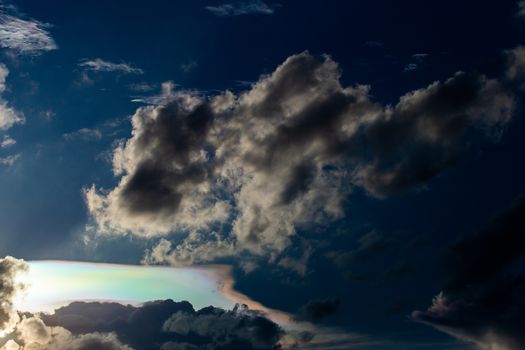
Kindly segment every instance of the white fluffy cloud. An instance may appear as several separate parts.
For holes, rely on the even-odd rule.
[[[290,57],[271,74],[264,76],[247,91],[238,95],[228,91],[213,97],[202,96],[196,93],[166,91],[156,105],[140,107],[132,117],[133,135],[114,150],[113,171],[121,179],[115,188],[108,190],[92,187],[85,189],[86,203],[100,233],[130,233],[149,237],[180,233],[186,238],[176,246],[165,239],[145,257],[147,262],[183,264],[213,260],[219,257],[246,254],[277,260],[290,245],[299,228],[344,216],[344,202],[355,186],[363,187],[372,196],[383,197],[419,186],[454,164],[466,147],[464,137],[467,130],[500,130],[510,119],[514,104],[513,96],[495,79],[459,72],[444,82],[436,82],[402,96],[396,106],[383,106],[371,100],[368,86],[343,87],[340,82],[341,72],[337,63],[328,57],[318,59],[305,52]]]

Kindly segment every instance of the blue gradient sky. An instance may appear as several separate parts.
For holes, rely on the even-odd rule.
[[[280,1],[271,15],[216,16],[204,7],[221,5],[221,1],[114,1],[18,0],[0,3],[14,5],[20,15],[49,24],[45,27],[59,48],[39,55],[18,55],[4,46],[0,59],[10,71],[1,97],[27,118],[25,124],[12,127],[7,133],[17,141],[15,146],[0,150],[0,157],[21,154],[12,166],[0,166],[0,256],[10,255],[32,261],[29,279],[33,284],[24,307],[33,310],[39,305],[55,305],[75,299],[103,299],[136,302],[162,298],[187,299],[198,308],[211,304],[229,308],[233,301],[216,288],[221,277],[193,268],[181,269],[39,261],[44,259],[140,265],[146,251],[157,245],[158,239],[129,235],[95,236],[82,191],[93,184],[111,189],[119,182],[112,172],[110,156],[115,144],[131,136],[130,116],[142,105],[131,100],[160,93],[162,82],[173,81],[177,89],[188,89],[210,95],[226,89],[239,93],[262,75],[269,74],[289,56],[307,50],[317,57],[327,54],[340,64],[342,85],[370,84],[372,100],[383,105],[395,104],[400,95],[452,76],[457,70],[501,76],[505,50],[524,42],[525,26],[517,16],[517,1],[425,1],[407,0],[335,1]],[[344,206],[345,217],[328,223],[306,225],[297,229],[302,239],[315,241],[316,251],[308,256],[308,273],[301,275],[263,258],[255,271],[249,271],[232,256],[213,263],[231,265],[231,276],[238,292],[268,308],[292,314],[311,299],[341,298],[340,311],[324,325],[389,341],[402,349],[429,343],[429,348],[454,349],[464,344],[432,328],[409,320],[412,310],[425,310],[443,286],[443,260],[452,245],[465,235],[475,233],[525,191],[525,166],[521,154],[525,147],[525,123],[521,106],[504,132],[494,142],[472,143],[461,162],[428,181],[420,188],[383,199],[374,198],[358,187]],[[90,73],[88,79],[78,62],[95,57],[140,68],[144,74],[124,74],[116,72]],[[328,255],[337,248],[359,253],[351,267],[337,268]],[[363,236],[375,231],[382,242],[363,250]],[[300,261],[305,252],[300,241],[294,241],[289,254]],[[166,237],[175,245],[183,238],[177,231]],[[82,128],[100,132],[82,137]]]

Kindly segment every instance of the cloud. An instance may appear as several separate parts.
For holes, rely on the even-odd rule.
[[[410,63],[405,66],[403,71],[406,72],[411,72],[417,70],[419,68],[418,64],[414,63]]]
[[[115,63],[103,60],[104,59],[96,58],[94,59],[85,59],[81,61],[78,65],[86,71],[101,72],[117,72],[125,74],[137,74],[139,75],[145,72],[141,69],[133,66],[127,63]]]
[[[76,140],[81,140],[86,141],[95,140],[99,140],[102,138],[102,134],[100,130],[96,129],[85,128],[81,128],[81,129],[74,131],[70,133],[66,133],[63,135],[64,139],[69,140],[67,141]]]
[[[13,301],[18,293],[23,292],[24,286],[17,277],[28,270],[28,264],[24,261],[8,256],[0,260],[0,334],[4,340],[9,339],[0,349],[5,350],[43,350],[47,349],[62,350],[83,350],[87,349],[110,350],[131,350],[131,348],[120,343],[114,334],[93,333],[89,334],[73,335],[63,327],[49,327],[38,317],[25,315],[21,317],[13,307]]]
[[[3,157],[0,157],[0,165],[10,167],[20,158],[21,154],[14,154]]]
[[[8,106],[7,102],[0,96],[0,131],[4,131],[9,129],[13,126],[17,124],[24,124],[25,120],[24,116],[16,111],[12,108]],[[5,85],[6,79],[9,73],[9,69],[5,65],[0,63],[0,95],[5,91],[6,87]]]
[[[235,16],[253,14],[263,14],[270,15],[274,13],[277,5],[269,5],[264,2],[260,0],[251,0],[251,1],[231,3],[226,3],[216,6],[206,6],[205,9],[209,11],[213,14],[217,16]]]
[[[107,350],[133,350],[129,346],[125,345],[119,341],[116,335],[112,333],[91,333],[74,335],[69,331],[62,327],[48,327],[38,316],[33,316],[28,318],[24,318],[16,327],[16,340],[10,340],[0,349],[5,350],[44,350],[48,349],[59,350],[84,350],[88,349]]]
[[[447,281],[442,292],[433,299],[432,305],[426,312],[416,311],[411,315],[416,321],[428,324],[459,339],[475,344],[481,349],[492,350],[516,350],[525,348],[525,337],[523,330],[525,323],[525,307],[522,297],[525,290],[525,275],[518,273],[519,269],[513,268],[525,255],[525,237],[523,233],[525,226],[523,220],[525,216],[525,197],[521,196],[510,209],[503,213],[486,228],[477,234],[467,237],[455,245],[448,259]]]
[[[506,73],[507,78],[513,81],[523,81],[523,78],[525,78],[525,46],[519,46],[513,49],[505,51],[507,59],[507,63],[508,67]]]
[[[10,129],[15,125],[25,123],[25,119],[24,115],[11,108],[1,95],[6,91],[6,79],[9,74],[9,69],[4,64],[0,63],[0,133],[5,132]],[[10,167],[17,161],[21,154],[11,154],[6,156],[0,156],[0,165]],[[16,144],[16,141],[8,135],[3,135],[3,138],[0,143],[0,149],[8,148]]]
[[[28,55],[35,56],[47,51],[55,50],[58,48],[54,40],[50,35],[47,29],[50,25],[30,18],[24,19],[17,15],[7,13],[5,6],[0,5],[0,45],[1,47],[10,49],[21,55]]]
[[[394,108],[387,107],[384,113],[367,126],[366,131],[371,153],[371,161],[360,168],[357,173],[357,182],[375,196],[383,197],[403,191],[415,186],[422,185],[430,179],[456,163],[460,159],[466,145],[461,141],[467,130],[488,130],[495,134],[499,133],[502,127],[510,120],[514,106],[514,96],[505,89],[499,81],[480,75],[473,75],[459,72],[443,83],[436,82],[424,88],[410,92],[400,98],[398,103]]]
[[[207,338],[207,344],[201,348],[247,349],[274,349],[278,343],[282,333],[278,325],[267,319],[262,315],[249,310],[246,306],[238,305],[232,310],[228,311],[212,307],[208,307],[195,314],[179,312],[173,315],[164,323],[163,330],[185,336],[192,334]],[[170,345],[168,348],[173,349]]]
[[[188,73],[196,68],[197,68],[198,64],[197,61],[192,60],[190,61],[189,61],[180,65],[180,68],[183,72]]]
[[[261,313],[250,310],[245,306],[237,305],[233,310],[225,310],[210,306],[197,311],[187,302],[176,302],[169,300],[149,302],[140,307],[126,306],[114,303],[90,303],[76,302],[61,308],[51,315],[43,315],[42,318],[48,326],[65,328],[74,335],[85,334],[112,334],[136,349],[146,350],[153,349],[176,349],[180,348],[199,349],[240,349],[244,350],[259,349],[275,349],[284,333],[278,325],[268,319]]]
[[[12,146],[16,144],[16,140],[15,140],[8,135],[4,135],[3,139],[0,142],[0,148],[7,148]]]
[[[87,206],[100,234],[134,234],[145,237],[164,236],[177,233],[184,238],[177,246],[165,240],[149,253],[154,262],[162,263],[162,258],[175,265],[214,260],[223,256],[267,257],[269,261],[278,263],[301,227],[331,221],[345,216],[344,203],[355,186],[363,188],[372,196],[381,198],[425,185],[428,181],[455,164],[466,150],[469,135],[487,136],[498,134],[511,118],[514,102],[513,95],[496,79],[460,72],[443,82],[435,82],[424,88],[406,93],[395,106],[383,106],[371,100],[368,86],[343,87],[340,82],[341,71],[337,63],[328,57],[318,58],[305,52],[290,57],[271,74],[263,76],[246,91],[236,95],[228,90],[213,97],[182,90],[175,91],[172,84],[164,85],[162,95],[143,101],[155,104],[138,108],[132,119],[133,135],[113,151],[113,171],[120,179],[116,187],[109,190],[98,189],[94,186],[84,189]]]
[[[17,293],[23,289],[23,285],[17,281],[17,276],[27,270],[28,266],[24,261],[8,256],[0,260],[0,335],[2,336],[11,332],[19,320],[19,316],[13,309],[13,301]]]
[[[330,316],[336,314],[339,309],[340,305],[340,300],[335,298],[334,299],[316,300],[311,300],[300,308],[296,315],[296,319],[308,321],[313,322],[317,322],[321,321]]]
[[[128,88],[133,91],[138,92],[143,92],[141,93],[148,92],[152,91],[156,89],[157,89],[157,84],[153,83],[142,82],[140,83],[136,83],[128,85]]]
[[[525,15],[525,0],[524,2],[523,0],[518,2],[518,9],[517,16],[522,17],[524,17]]]

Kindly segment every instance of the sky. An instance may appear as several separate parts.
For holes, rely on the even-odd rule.
[[[525,348],[525,225],[524,102],[525,80],[525,1],[324,0],[126,1],[0,0],[0,258],[0,349],[326,349],[408,349],[515,350]]]

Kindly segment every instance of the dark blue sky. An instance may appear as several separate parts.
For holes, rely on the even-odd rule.
[[[11,165],[0,166],[0,253],[27,259],[63,259],[129,263],[139,263],[147,250],[158,244],[159,236],[144,238],[133,234],[97,236],[85,226],[97,227],[86,206],[83,190],[94,184],[97,188],[114,189],[121,178],[113,176],[111,158],[118,141],[131,138],[130,118],[142,104],[131,100],[158,94],[164,81],[173,81],[176,91],[191,90],[203,96],[214,96],[227,89],[240,94],[265,75],[269,75],[290,56],[306,50],[320,61],[325,53],[340,65],[342,86],[370,85],[369,100],[383,106],[396,105],[400,96],[438,81],[445,81],[459,71],[500,79],[506,74],[507,51],[524,43],[525,20],[517,15],[518,6],[515,0],[493,2],[473,1],[287,1],[263,3],[271,13],[253,9],[221,16],[205,7],[221,8],[222,1],[121,1],[101,2],[16,0],[2,11],[18,18],[38,21],[58,48],[27,54],[2,43],[2,61],[9,71],[2,99],[26,118],[24,123],[0,132],[16,140],[16,145],[0,149],[0,158],[20,155]],[[487,125],[467,130],[462,137],[461,157],[423,181],[388,196],[374,196],[367,186],[354,185],[342,206],[344,214],[337,219],[298,225],[286,252],[295,260],[307,256],[304,273],[298,273],[266,256],[257,256],[258,269],[246,274],[239,256],[222,256],[207,262],[226,262],[234,265],[239,290],[269,306],[293,313],[310,300],[340,299],[339,311],[321,322],[387,342],[390,349],[468,349],[467,345],[409,318],[412,310],[426,310],[447,279],[446,258],[452,246],[465,236],[477,233],[525,191],[524,139],[523,90],[506,81],[504,87],[512,90],[516,101],[512,118],[502,128],[480,137]],[[142,70],[139,74],[115,67],[89,70],[81,63],[99,58],[106,62]],[[352,258],[339,265],[333,261],[335,251],[351,253]],[[164,234],[174,245],[183,240],[178,232]],[[227,230],[233,224],[230,216],[220,229]],[[231,2],[238,9],[250,2]],[[408,152],[419,145],[402,148]]]

